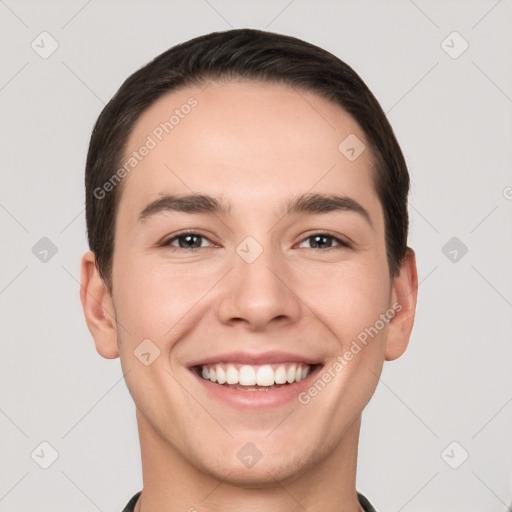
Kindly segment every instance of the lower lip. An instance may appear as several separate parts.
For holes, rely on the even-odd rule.
[[[234,407],[241,408],[268,408],[277,407],[289,402],[298,400],[299,394],[307,389],[321,367],[318,364],[305,379],[291,384],[279,385],[276,388],[265,391],[248,391],[240,390],[215,383],[204,379],[191,370],[191,372],[204,388],[207,393],[215,399],[225,402]]]

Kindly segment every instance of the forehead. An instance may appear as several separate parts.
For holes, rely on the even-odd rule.
[[[354,119],[340,107],[312,93],[298,90],[286,85],[255,82],[217,82],[201,87],[192,86],[166,94],[142,114],[135,125],[126,145],[125,160],[136,158],[135,164],[123,180],[120,207],[140,212],[147,203],[167,193],[210,193],[229,198],[229,204],[243,208],[249,204],[265,206],[286,196],[312,192],[336,192],[375,198],[370,151],[363,132]],[[367,146],[356,160],[347,159],[345,140],[358,151]]]

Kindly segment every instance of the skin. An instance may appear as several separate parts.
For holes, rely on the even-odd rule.
[[[399,275],[391,281],[386,258],[383,212],[372,179],[370,148],[361,129],[343,109],[311,93],[297,92],[287,86],[241,82],[212,83],[207,88],[191,87],[163,96],[140,117],[128,141],[127,153],[137,149],[157,125],[193,95],[199,103],[124,180],[116,224],[111,295],[99,275],[92,251],[83,255],[81,299],[87,323],[99,353],[106,358],[120,357],[128,388],[134,400],[141,446],[144,489],[135,509],[143,512],[200,510],[213,512],[242,510],[360,512],[355,485],[357,449],[362,411],[373,394],[385,360],[397,359],[406,349],[412,328],[416,302],[417,276],[413,250],[408,251]],[[359,334],[397,301],[402,309],[307,406],[293,400],[280,407],[254,411],[237,409],[222,401],[211,398],[186,365],[198,358],[241,350],[258,353],[273,350],[287,351],[317,360],[329,368]],[[140,222],[137,215],[150,203],[168,193],[223,195],[231,204],[230,214],[218,215],[163,211]],[[345,195],[360,203],[369,213],[371,224],[357,212],[301,213],[283,217],[283,205],[291,197],[309,192]],[[187,228],[205,237],[195,251],[181,247],[175,238],[171,247],[158,245]],[[350,133],[366,144],[366,150],[352,163],[337,148]],[[147,367],[134,354],[134,350],[147,337],[159,348],[161,354]],[[249,265],[235,249],[249,235],[264,249],[260,256]],[[263,454],[254,467],[244,467],[236,453],[249,441]],[[314,248],[310,235],[326,232],[351,243],[349,248],[330,238],[331,248]]]

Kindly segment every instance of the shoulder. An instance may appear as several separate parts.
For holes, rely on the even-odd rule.
[[[140,491],[134,495],[130,500],[125,507],[122,512],[133,512],[135,505],[142,491]]]
[[[358,492],[357,494],[359,502],[365,511],[366,512],[376,512],[376,510],[365,496]]]

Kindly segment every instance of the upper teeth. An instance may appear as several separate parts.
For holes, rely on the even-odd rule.
[[[301,363],[297,363],[273,365],[268,364],[260,366],[245,365],[223,364],[218,363],[210,365],[202,365],[202,377],[207,380],[221,384],[238,384],[246,386],[271,386],[275,384],[281,384],[297,382],[307,377],[310,371],[310,366]]]

